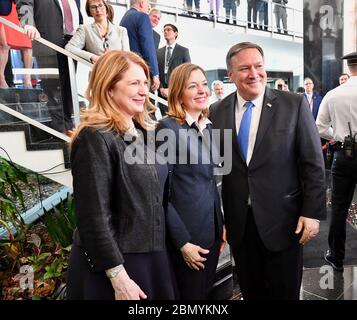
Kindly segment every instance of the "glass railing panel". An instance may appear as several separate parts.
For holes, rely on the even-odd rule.
[[[89,81],[91,71],[91,67],[86,65],[80,64],[78,64],[76,70],[76,79],[78,94],[82,96],[85,96],[86,91]]]
[[[34,89],[26,88],[27,89],[21,88],[10,87],[6,89],[0,89],[0,103],[26,116],[43,124],[47,125],[51,122],[51,118],[50,113],[44,100],[43,91],[41,88],[32,88]],[[12,125],[21,123],[22,121],[15,117],[4,112],[0,112],[0,125],[10,124]]]
[[[293,31],[295,36],[303,38],[304,28],[303,22],[304,20],[304,15],[302,10],[295,10],[289,9],[288,14],[291,18],[289,19],[288,17],[288,30],[292,30]]]
[[[1,103],[35,120],[60,132],[65,132],[65,124],[63,109],[63,101],[58,69],[57,52],[39,43],[34,43],[33,50],[33,66],[32,70],[22,70],[18,68],[14,67],[13,60],[20,64],[21,55],[16,56],[7,63],[11,63],[12,74],[9,82],[15,85],[6,89],[0,89],[0,99]],[[28,86],[25,88],[19,79],[24,78],[25,71],[28,77],[29,75],[36,80],[34,87]],[[12,119],[12,122],[18,122],[21,120]]]

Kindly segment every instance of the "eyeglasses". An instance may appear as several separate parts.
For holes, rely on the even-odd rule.
[[[175,31],[171,28],[164,28],[163,32],[164,30],[164,32]]]
[[[104,10],[105,6],[103,3],[101,3],[97,5],[93,5],[89,6],[90,11]]]

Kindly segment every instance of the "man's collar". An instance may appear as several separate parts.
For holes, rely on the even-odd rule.
[[[259,95],[256,99],[250,100],[255,106],[259,106],[263,105],[264,96],[265,92],[265,89],[264,92]],[[237,90],[238,107],[243,106],[248,100],[243,99]]]
[[[173,49],[175,48],[176,44],[176,42],[171,43],[173,44],[166,44],[166,47],[170,47],[169,46]]]

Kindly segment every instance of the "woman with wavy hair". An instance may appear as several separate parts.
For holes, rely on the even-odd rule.
[[[175,68],[170,78],[168,101],[169,112],[167,117],[162,119],[157,126],[157,152],[163,156],[175,155],[174,159],[168,159],[169,163],[170,173],[165,195],[168,203],[167,208],[168,247],[177,282],[180,299],[207,299],[213,284],[220,251],[223,250],[223,220],[218,192],[213,173],[214,165],[212,157],[212,132],[211,123],[208,118],[208,104],[209,90],[204,70],[198,66],[190,63],[186,63]],[[168,136],[168,140],[164,146],[160,140],[164,135]]]
[[[162,204],[163,186],[167,176],[167,166],[152,163],[154,152],[147,149],[141,133],[152,130],[154,126],[147,112],[152,108],[148,100],[149,84],[149,70],[143,59],[134,53],[122,51],[111,51],[99,59],[93,68],[87,93],[90,104],[81,124],[73,137],[72,144],[71,160],[77,224],[70,259],[68,277],[68,299],[174,299],[174,293],[170,267],[165,245],[165,218]],[[135,162],[131,157],[131,153],[126,150],[133,140],[141,147],[136,149]]]

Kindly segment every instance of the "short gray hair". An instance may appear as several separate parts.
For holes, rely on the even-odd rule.
[[[153,8],[149,11],[149,15],[156,12],[157,13],[161,16],[161,11],[160,10],[156,8]]]
[[[142,0],[130,0],[130,6],[132,6],[140,2]]]
[[[236,44],[230,48],[226,56],[226,61],[227,69],[230,70],[231,68],[231,61],[233,57],[241,51],[247,49],[256,49],[259,51],[263,58],[264,60],[264,53],[262,48],[258,45],[254,43],[250,42],[242,42],[237,44]]]
[[[214,80],[211,85],[211,89],[212,91],[214,90],[216,85],[221,85],[223,88],[224,83],[220,80]]]

